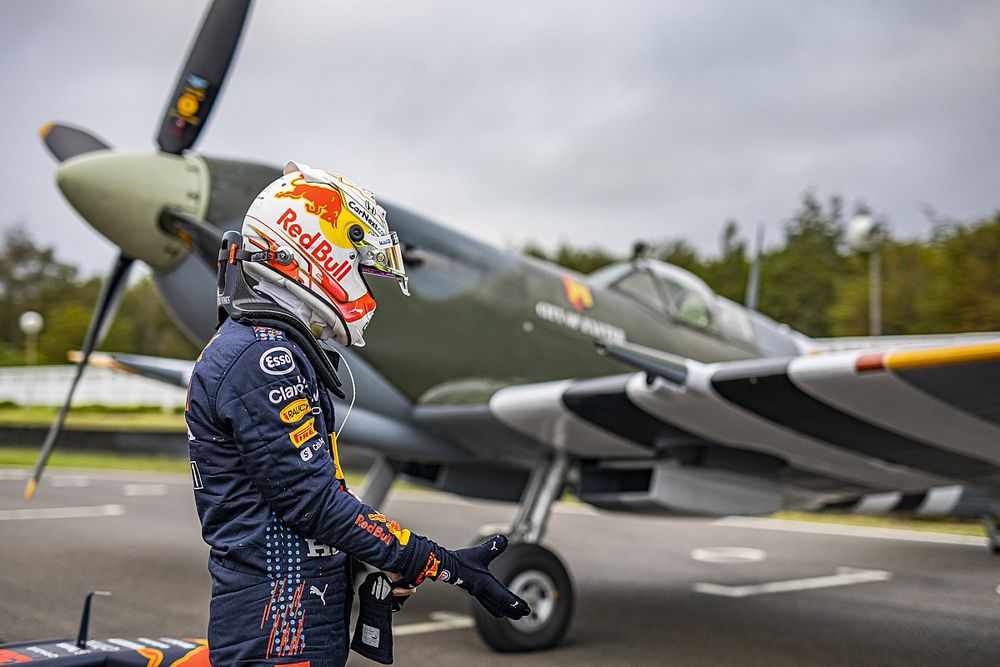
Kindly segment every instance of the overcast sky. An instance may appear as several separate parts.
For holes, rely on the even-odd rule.
[[[922,206],[963,219],[1000,209],[1000,2],[705,2],[323,2],[262,0],[255,5],[230,77],[197,149],[204,153],[282,165],[289,158],[341,172],[387,198],[506,247],[534,241],[550,248],[561,239],[622,252],[636,239],[684,238],[713,253],[726,218],[740,220],[745,237],[760,220],[774,239],[806,190],[866,200],[901,236],[927,233]],[[61,256],[102,272],[114,253],[110,244],[84,224],[62,199],[54,183],[55,165],[35,134],[45,120],[63,120],[88,128],[122,151],[151,150],[161,113],[205,7],[204,1],[40,1],[5,2],[0,25],[3,141],[1,225],[24,218],[39,239],[56,244]]]

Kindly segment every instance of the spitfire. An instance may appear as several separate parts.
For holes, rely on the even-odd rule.
[[[206,156],[191,152],[224,77],[249,3],[219,3],[211,39],[199,40],[170,100],[158,138],[161,155],[118,154],[96,137],[68,126],[48,126],[42,138],[60,163],[59,184],[69,202],[121,249],[100,299],[76,374],[78,380],[114,309],[135,259],[152,266],[168,309],[199,344],[214,333],[215,291],[207,277],[217,265],[220,232],[244,216],[246,201],[263,202],[258,251],[288,245],[302,249],[291,265],[270,266],[312,291],[317,283],[335,300],[333,318],[358,323],[343,344],[358,340],[375,304],[361,273],[395,276],[406,289],[401,249],[415,268],[412,304],[388,291],[376,293],[386,307],[359,362],[358,408],[368,421],[363,444],[385,459],[376,472],[388,482],[401,470],[421,471],[427,484],[461,495],[522,500],[511,531],[519,539],[504,555],[509,576],[539,568],[556,583],[570,580],[558,557],[542,547],[546,521],[559,491],[572,479],[581,500],[616,511],[711,514],[822,506],[831,500],[863,509],[868,498],[900,497],[900,509],[925,493],[918,511],[989,513],[990,549],[1000,554],[998,518],[1000,417],[995,412],[1000,347],[956,350],[957,339],[910,340],[942,348],[933,354],[883,350],[894,343],[878,340],[816,341],[713,293],[700,279],[681,268],[637,256],[584,277],[495,247],[395,205],[377,205],[363,190],[327,172],[292,170]],[[568,584],[552,597],[554,612],[533,633],[479,623],[482,637],[502,651],[552,647],[568,628],[573,596]],[[315,390],[289,372],[268,388],[267,398],[276,410]],[[186,386],[191,371],[120,357],[115,366]],[[206,98],[178,103],[198,62],[219,64]],[[311,460],[325,443],[304,416],[290,436],[302,460]],[[72,389],[45,443],[25,494],[33,493],[71,401]],[[359,514],[356,525],[390,542],[397,524]],[[962,483],[985,491],[979,501],[959,490]],[[195,114],[201,123],[178,123],[177,110]],[[353,247],[348,232],[357,225],[364,232]],[[177,265],[185,252],[204,265]],[[390,484],[367,501],[379,506]],[[336,256],[357,269],[337,271]],[[681,458],[662,460],[666,452],[685,452]],[[277,184],[256,201],[264,183]]]

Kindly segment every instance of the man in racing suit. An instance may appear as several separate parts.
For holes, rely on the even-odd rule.
[[[531,611],[487,571],[490,560],[507,545],[503,536],[474,548],[450,551],[400,526],[349,492],[338,459],[331,392],[336,392],[336,378],[313,337],[357,344],[375,306],[366,285],[361,296],[334,263],[341,280],[310,297],[304,292],[330,277],[317,274],[308,252],[324,236],[345,255],[365,267],[366,247],[388,235],[383,213],[369,194],[337,175],[290,163],[285,174],[261,194],[248,213],[243,237],[221,254],[220,302],[227,315],[195,364],[190,382],[186,413],[195,497],[205,540],[210,546],[209,570],[213,579],[208,638],[212,664],[221,667],[233,665],[343,665],[347,660],[352,591],[348,568],[349,555],[393,575],[401,593],[429,579],[456,584],[470,592],[494,615],[517,619]],[[282,194],[306,185],[325,190],[311,195],[337,199],[341,206],[340,226],[362,227],[365,234],[353,232],[349,248],[316,222],[311,243],[304,242],[311,204]],[[406,290],[401,262],[370,251],[377,275],[394,274]],[[367,211],[381,212],[381,219],[351,218],[351,197]],[[369,309],[360,326],[341,314],[361,303]],[[298,234],[281,235],[281,217],[300,219]],[[247,283],[242,264],[251,273],[257,284]],[[277,266],[275,281],[267,272]]]

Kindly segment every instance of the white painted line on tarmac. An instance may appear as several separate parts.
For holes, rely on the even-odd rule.
[[[705,547],[693,549],[690,554],[691,558],[696,561],[709,563],[724,564],[755,562],[760,562],[766,559],[767,555],[765,551],[761,549],[745,547],[731,547],[722,546],[718,547]]]
[[[81,488],[88,487],[91,482],[89,478],[77,475],[71,475],[67,476],[51,476],[48,480],[52,487],[73,488]]]
[[[474,627],[474,620],[469,616],[445,612],[433,612],[429,615],[432,621],[407,624],[395,627],[392,631],[394,636],[401,636],[423,634],[447,630],[462,629]]]
[[[162,496],[167,494],[167,485],[158,483],[148,484],[129,483],[123,486],[123,492],[125,496]]]
[[[829,535],[905,541],[982,547],[988,544],[987,538],[911,530],[800,521],[745,517],[728,517],[712,522],[713,526]]]
[[[118,504],[105,504],[107,505],[89,506],[38,508],[7,510],[0,510],[0,521],[11,520],[85,518],[120,516],[125,514],[125,506]]]
[[[892,576],[892,572],[877,570],[865,570],[843,567],[839,567],[835,575],[769,582],[761,584],[735,586],[698,582],[692,587],[695,592],[726,597],[740,598],[759,595],[817,589],[883,581],[888,581]]]
[[[1000,585],[998,585],[996,589],[997,594],[1000,595]]]
[[[191,476],[189,472],[172,472],[86,468],[50,467],[47,470],[44,480],[54,476],[69,475],[87,478],[92,481],[157,482],[172,485],[191,485]],[[5,480],[27,479],[32,469],[24,467],[8,467],[0,469],[0,481]],[[183,458],[178,461],[183,462]]]

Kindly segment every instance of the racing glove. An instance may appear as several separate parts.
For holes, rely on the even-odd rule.
[[[524,600],[514,594],[489,572],[489,564],[507,549],[509,540],[505,536],[498,535],[477,546],[456,550],[445,549],[425,538],[419,538],[421,543],[416,552],[416,562],[423,562],[423,567],[412,580],[412,585],[417,585],[427,578],[459,586],[474,596],[487,611],[497,618],[505,617],[514,620],[520,619],[530,613],[530,608]],[[419,560],[426,553],[426,560]]]
[[[395,598],[391,593],[393,585],[384,573],[375,572],[368,575],[358,590],[360,601],[358,617],[350,648],[368,659],[384,664],[393,664],[392,611]]]

